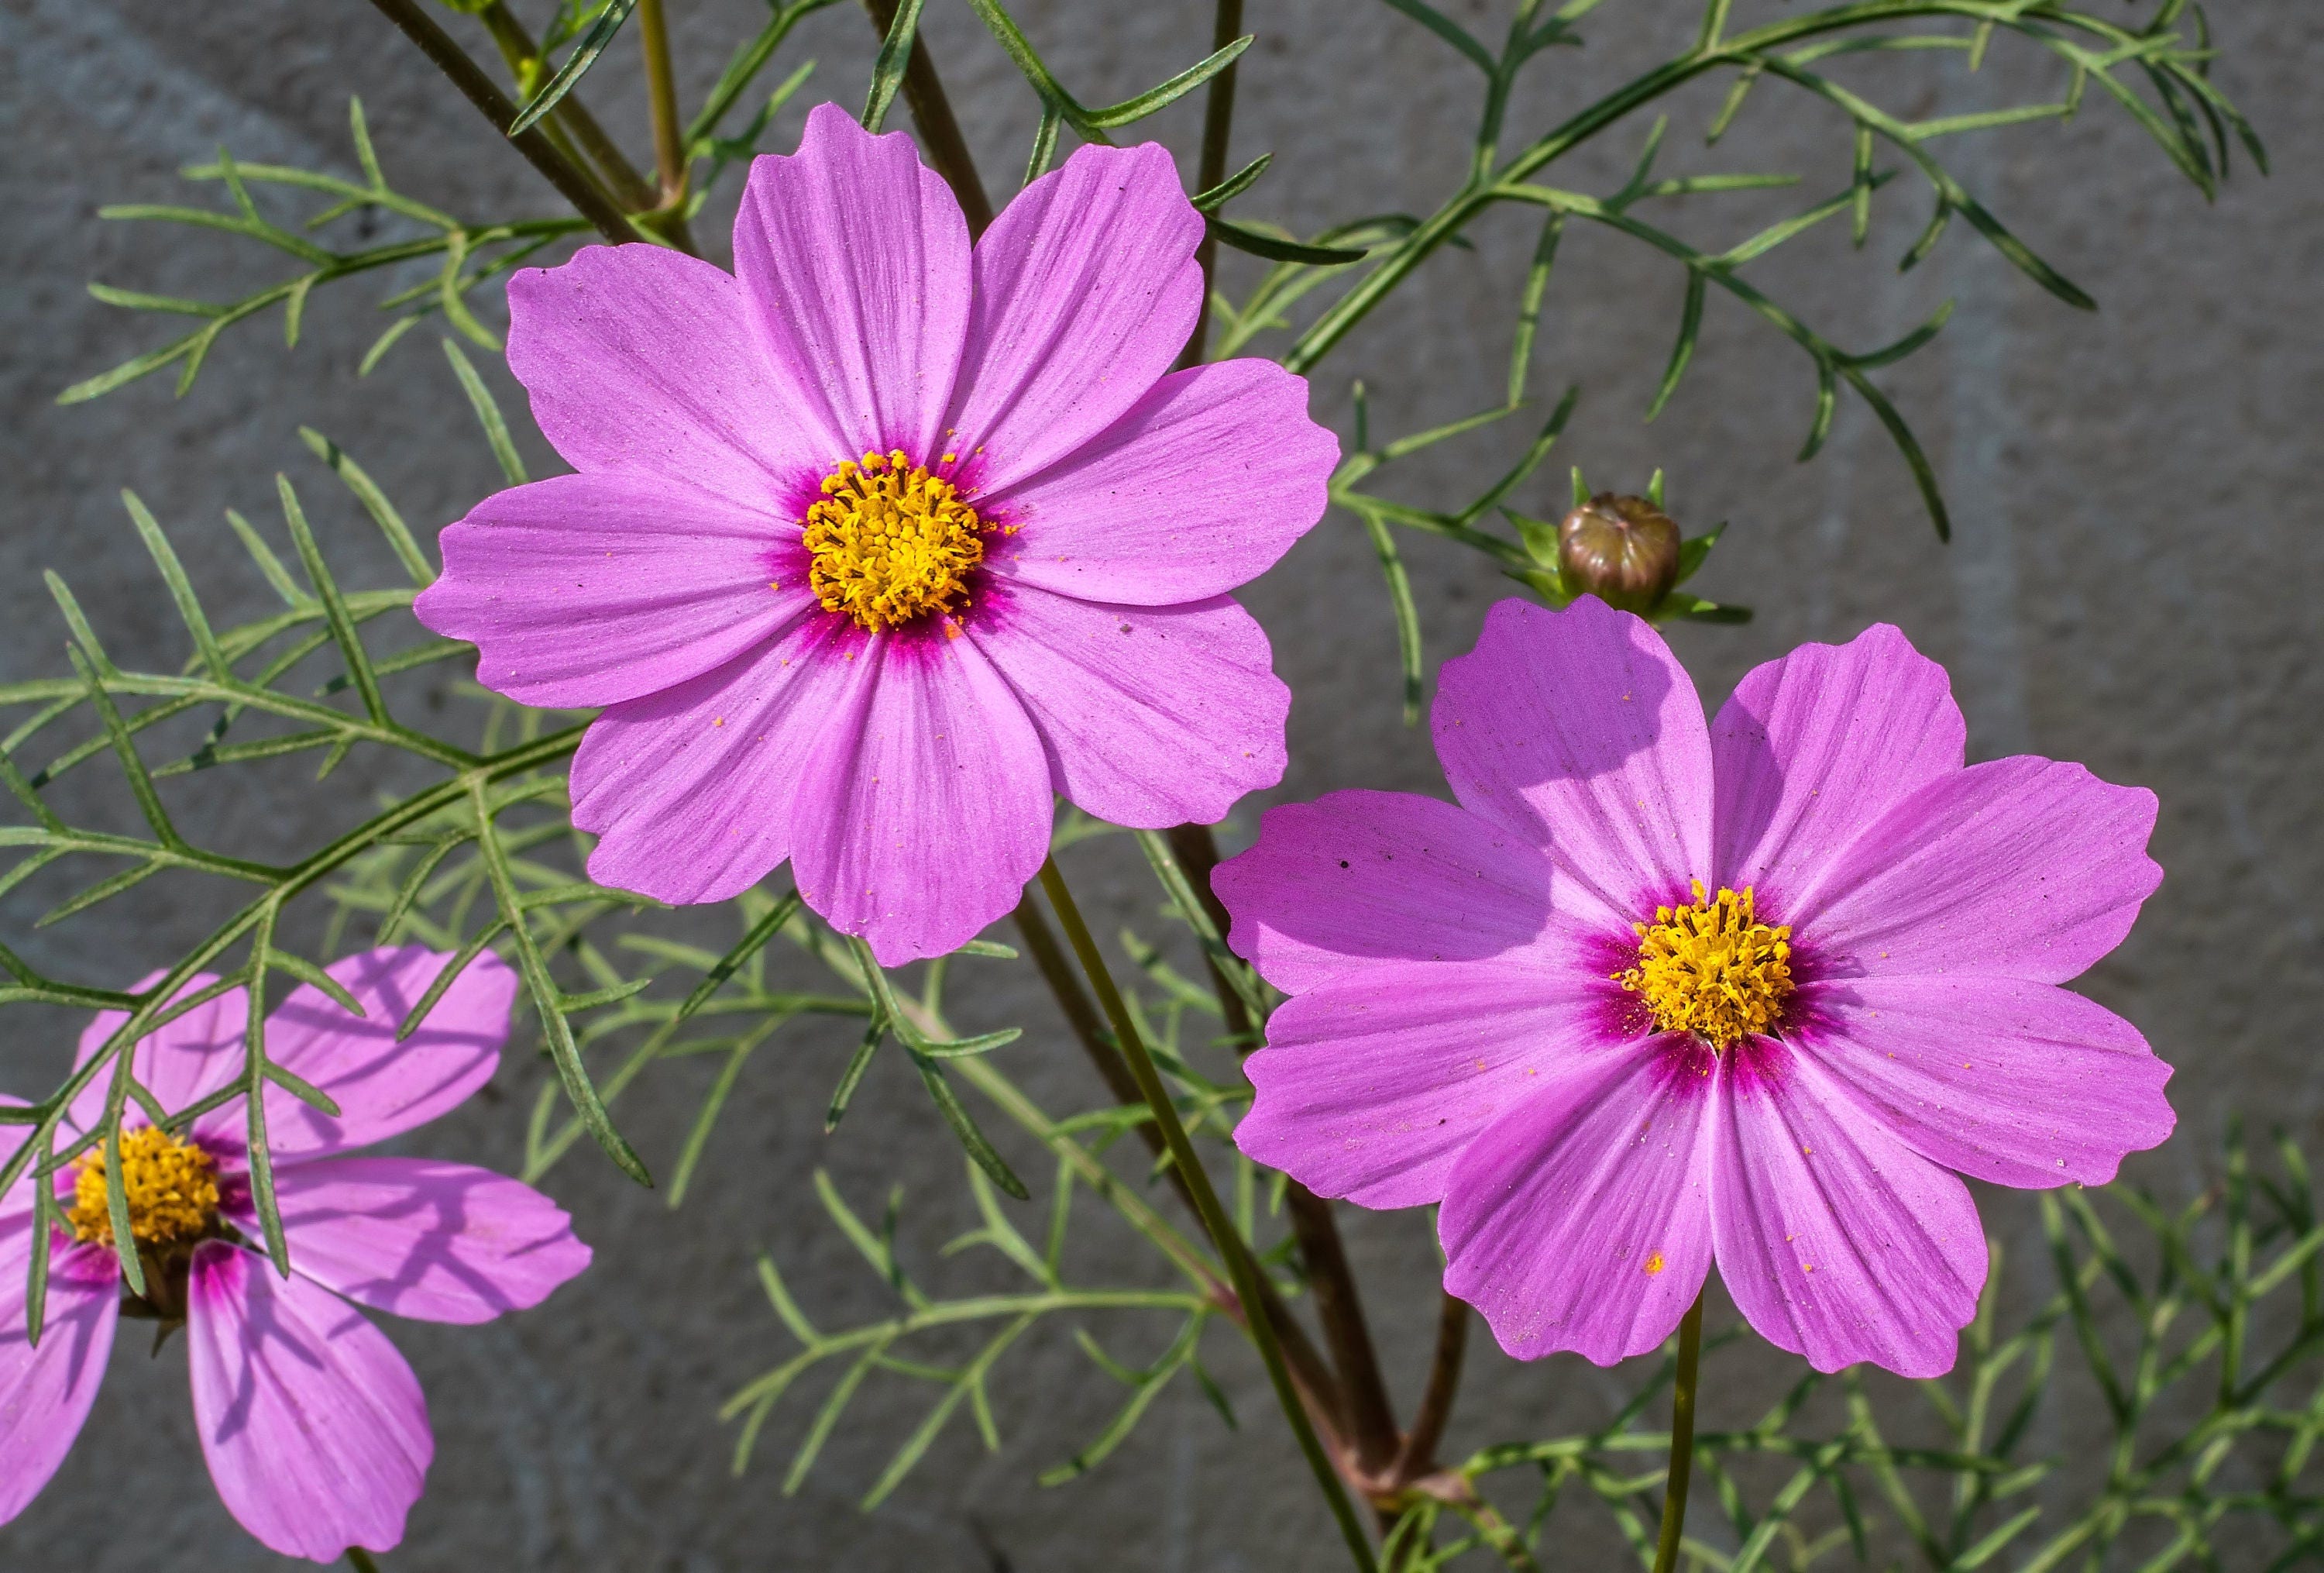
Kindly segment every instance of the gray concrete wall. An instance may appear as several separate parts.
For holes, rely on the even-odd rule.
[[[1568,459],[1601,485],[1637,486],[1659,464],[1684,522],[1733,523],[1701,588],[1760,610],[1752,626],[1674,636],[1708,696],[1786,646],[1891,619],[1951,669],[1978,756],[2036,750],[2159,791],[2165,884],[2130,939],[2084,986],[2141,1023],[2178,1074],[2181,1135],[2134,1172],[2176,1193],[2209,1176],[2229,1114],[2323,1133],[2315,799],[2324,669],[2313,657],[2324,567],[2312,425],[2324,403],[2312,296],[2324,258],[2324,14],[2299,0],[2216,5],[2220,76],[2267,136],[2279,173],[2238,175],[2210,208],[2112,107],[1947,149],[2002,215],[2103,302],[2096,317],[2064,310],[1956,230],[1918,273],[1890,270],[1926,209],[1899,181],[1862,256],[1833,229],[1754,273],[1851,346],[1885,341],[1950,297],[1959,308],[1938,346],[1884,379],[1925,440],[1956,511],[1955,543],[1935,542],[1893,449],[1861,407],[1843,407],[1824,456],[1794,467],[1812,384],[1801,357],[1729,302],[1713,301],[1694,370],[1657,423],[1638,420],[1665,358],[1682,282],[1671,268],[1600,234],[1569,240],[1543,321],[1536,387],[1586,389],[1567,443],[1517,505],[1554,513]],[[549,1180],[599,1252],[595,1270],[543,1309],[482,1330],[395,1327],[431,1393],[439,1456],[397,1567],[417,1568],[1327,1569],[1339,1558],[1251,1369],[1221,1350],[1246,1427],[1231,1435],[1183,1387],[1100,1472],[1059,1492],[1030,1478],[1097,1430],[1117,1399],[1061,1337],[1032,1338],[1010,1367],[996,1457],[955,1424],[916,1480],[870,1518],[852,1504],[916,1420],[919,1394],[875,1384],[800,1495],[778,1493],[806,1408],[787,1409],[750,1475],[729,1480],[720,1398],[788,1350],[752,1279],[755,1254],[770,1250],[830,1326],[877,1314],[882,1298],[815,1212],[808,1177],[821,1164],[865,1208],[900,1169],[913,1260],[956,1284],[933,1248],[964,1225],[954,1150],[908,1080],[887,1066],[837,1138],[819,1132],[846,1035],[802,1026],[762,1051],[729,1110],[696,1194],[678,1215],[579,1151]],[[0,675],[65,670],[40,569],[63,569],[124,662],[176,662],[181,650],[115,495],[131,486],[166,520],[221,618],[267,604],[218,518],[226,505],[265,517],[276,468],[298,477],[349,578],[383,580],[392,568],[293,436],[303,421],[345,441],[418,523],[440,523],[499,483],[428,330],[410,337],[367,382],[353,375],[383,290],[362,282],[317,296],[303,344],[286,354],[274,319],[229,335],[187,399],[158,379],[75,410],[51,404],[57,390],[155,341],[164,325],[92,302],[83,282],[215,296],[274,275],[275,263],[226,241],[95,218],[100,202],[182,199],[174,168],[226,143],[238,158],[349,169],[345,97],[361,92],[391,175],[409,192],[469,216],[551,211],[549,196],[369,7],[344,0],[185,6],[150,0],[0,0]],[[1236,153],[1278,154],[1249,209],[1307,228],[1351,213],[1427,208],[1458,173],[1473,111],[1475,73],[1383,7],[1337,0],[1253,0]],[[0,1536],[0,1568],[97,1572],[272,1568],[218,1507],[199,1465],[177,1346],[149,1360],[128,1332],[83,1442],[43,1498]],[[1388,608],[1360,530],[1334,515],[1250,595],[1296,694],[1287,797],[1356,784],[1435,789],[1425,737],[1399,725]],[[1495,399],[1530,227],[1517,215],[1490,224],[1316,372],[1316,407],[1346,430],[1350,379],[1370,382],[1378,430],[1407,430]],[[1101,5],[1029,0],[1017,9],[1065,79],[1093,103],[1130,93],[1201,52],[1209,22],[1197,0]],[[6,937],[42,966],[94,978],[129,977],[200,931],[215,895],[168,891],[32,936],[37,891],[7,902]],[[1674,169],[1803,169],[1818,194],[1846,183],[1845,128],[1767,89],[1716,154],[1695,143],[1715,89],[1674,103]],[[926,23],[990,182],[1008,190],[1032,131],[1028,98],[964,8],[939,1]],[[1543,125],[1691,31],[1692,4],[1640,0],[1600,12],[1589,50],[1545,60],[1511,112],[1514,135]],[[1480,1353],[1452,1441],[1463,1448],[1594,1417],[1616,1380],[1565,1359],[1519,1370]],[[1399,1391],[1409,1402],[1433,1314],[1425,1224],[1409,1216],[1349,1222]],[[181,800],[207,832],[253,850],[312,846],[360,804],[311,796],[296,764]],[[1006,1062],[1052,1108],[1098,1096],[1020,971],[980,963],[967,1015],[1033,1026]],[[1407,541],[1432,664],[1465,648],[1505,581],[1456,548]],[[514,1165],[540,1067],[513,1055],[492,1094],[420,1139],[421,1149]],[[807,101],[860,95],[871,39],[845,6],[803,26],[788,55],[822,67],[770,143],[788,147]],[[1912,115],[2004,103],[2042,79],[2000,51],[1980,77],[1914,61],[1884,80]],[[700,1065],[650,1078],[622,1106],[624,1127],[667,1169],[710,1070]],[[1518,444],[1513,430],[1436,451],[1393,482],[1400,496],[1439,503],[1482,484]],[[694,92],[761,11],[746,0],[675,0],[679,54]],[[0,1057],[0,1085],[27,1092],[56,1071],[74,1023],[21,1012]],[[1633,158],[1643,126],[1620,129],[1562,169],[1561,184],[1610,190]],[[642,144],[628,39],[588,90],[616,130]],[[1156,925],[1129,863],[1103,847],[1086,865],[1120,920]],[[1738,236],[1782,200],[1708,203],[1674,221],[1707,241]],[[1092,1280],[1148,1269],[1094,1218],[1080,1259]],[[1190,165],[1199,125],[1191,103],[1155,124]],[[2022,1239],[2030,1205],[2002,1195],[1987,1207],[1997,1232]],[[1601,1525],[1567,1542],[1573,1567],[1612,1565]],[[1498,2],[1454,0],[1453,13],[1498,34]],[[1744,1417],[1744,1397],[1713,1392],[1709,1424]],[[1153,1331],[1120,1330],[1116,1352],[1143,1357]]]

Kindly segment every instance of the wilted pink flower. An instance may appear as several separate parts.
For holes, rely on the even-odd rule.
[[[294,990],[265,1022],[269,1058],[332,1097],[341,1113],[331,1119],[275,1086],[263,1094],[278,1205],[294,1272],[286,1280],[267,1261],[249,1189],[244,1106],[238,1097],[171,1133],[131,1106],[121,1133],[123,1178],[147,1287],[145,1299],[126,1302],[107,1212],[102,1147],[57,1175],[64,1227],[53,1231],[42,1339],[28,1343],[25,1299],[35,1215],[30,1175],[0,1198],[0,1524],[16,1517],[54,1474],[86,1420],[123,1312],[185,1326],[195,1418],[205,1458],[223,1503],[250,1533],[276,1552],[329,1563],[353,1546],[383,1551],[397,1545],[434,1450],[424,1400],[410,1366],[355,1305],[438,1322],[476,1323],[537,1304],[590,1262],[562,1209],[530,1186],[482,1169],[429,1159],[345,1156],[447,1113],[492,1078],[507,1029],[515,976],[490,955],[472,962],[406,1042],[393,1033],[449,958],[412,946],[349,957],[326,969],[364,1007],[360,1020],[309,985]],[[138,1043],[134,1073],[166,1111],[178,1111],[227,1085],[242,1071],[248,995],[237,990],[191,1010]],[[69,1111],[81,1131],[102,1118],[106,1078],[100,1074]],[[106,1011],[82,1034],[83,1062],[127,1019]]]
[[[479,681],[531,705],[604,708],[574,761],[574,822],[599,834],[592,877],[675,903],[729,899],[788,859],[807,902],[889,963],[951,950],[1012,906],[1047,852],[1053,791],[1111,822],[1147,828],[1221,818],[1241,794],[1280,779],[1287,699],[1261,629],[1224,593],[1267,569],[1322,514],[1337,441],[1306,418],[1305,382],[1268,363],[1237,360],[1165,375],[1202,309],[1201,223],[1161,147],[1086,147],[1018,196],[972,250],[957,203],[901,133],[874,138],[829,104],[812,112],[798,154],[755,162],[734,231],[735,273],[650,245],[588,248],[561,267],[512,277],[509,358],[544,433],[577,472],[496,494],[443,532],[446,574],[417,604],[429,627],[480,645]]]
[[[2145,854],[2156,800],[2035,756],[1963,766],[1964,727],[1943,671],[1884,625],[1841,647],[1810,644],[1748,674],[1709,727],[1688,676],[1646,623],[1588,597],[1558,613],[1509,600],[1493,609],[1474,652],[1443,666],[1433,735],[1457,801],[1356,791],[1268,812],[1257,847],[1216,871],[1237,949],[1288,994],[1248,1068],[1259,1094],[1237,1136],[1242,1150],[1324,1194],[1381,1208],[1437,1202],[1448,1291],[1477,1305],[1513,1356],[1573,1350],[1603,1365],[1660,1345],[1697,1295],[1714,1257],[1738,1308],[1765,1337],[1828,1372],[1862,1360],[1919,1377],[1948,1370],[1987,1273],[1986,1239],[1960,1172],[2017,1188],[2109,1180],[2125,1153],[2159,1144],[2172,1128],[2163,1064],[2131,1024],[2061,987],[2120,942],[2161,874]]]

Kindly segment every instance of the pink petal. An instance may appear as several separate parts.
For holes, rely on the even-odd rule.
[[[1432,722],[1437,753],[1462,805],[1546,849],[1553,861],[1588,887],[1611,911],[1649,916],[1657,902],[1689,900],[1689,883],[1709,871],[1712,773],[1706,727],[1692,681],[1657,634],[1642,620],[1586,596],[1560,612],[1509,599],[1491,608],[1473,652],[1444,662]]]
[[[429,629],[480,646],[477,681],[529,705],[578,708],[620,703],[684,683],[757,646],[816,606],[798,555],[797,523],[728,500],[683,481],[641,474],[564,475],[493,495],[440,534],[446,573],[418,597],[413,611]]]
[[[753,163],[733,233],[736,269],[779,403],[806,431],[819,472],[868,450],[904,449],[917,463],[933,460],[960,362],[971,302],[970,248],[964,220],[945,180],[921,164],[908,134],[873,137],[835,104],[811,110],[798,155],[761,157]]]
[[[247,992],[238,989],[199,1005],[146,1035],[134,1050],[133,1073],[167,1112],[175,1113],[231,1082],[243,1069]],[[68,1117],[79,1131],[92,1130],[101,1121],[109,1091],[110,1071],[98,1074],[69,1106]],[[127,1012],[108,1010],[97,1012],[79,1037],[75,1067],[85,1066],[130,1018]],[[189,978],[171,998],[180,999],[217,982],[217,975],[199,972]],[[142,994],[156,985],[166,974],[154,970],[131,986],[129,993]],[[124,1116],[127,1124],[141,1125],[151,1123],[134,1101]]]
[[[1165,374],[1185,344],[1202,305],[1204,281],[1194,254],[1204,235],[1204,221],[1185,199],[1168,151],[1151,142],[1128,150],[1090,144],[1020,191],[976,244],[973,255],[975,293],[945,442],[963,455],[981,454],[971,473],[986,491],[1005,487],[1071,452],[1111,423]]]
[[[0,1525],[17,1517],[51,1479],[78,1436],[105,1372],[117,1321],[121,1289],[119,1269],[108,1248],[74,1244],[61,1235],[53,1238],[42,1340],[36,1347],[29,1342],[25,1303],[33,1222],[28,1208],[0,1211]],[[0,1136],[0,1147],[14,1148],[22,1138]],[[14,1194],[28,1198],[30,1187],[19,1185]]]
[[[999,576],[1091,600],[1153,606],[1206,598],[1246,583],[1274,565],[1322,515],[1340,449],[1336,436],[1307,417],[1307,384],[1269,362],[1234,359],[1165,376],[1113,425],[1041,474],[980,498],[979,505],[1017,532],[990,547],[987,562]]]
[[[588,1265],[592,1252],[574,1236],[567,1214],[530,1186],[480,1168],[434,1160],[369,1156],[287,1164],[277,1175],[277,1197],[295,1271],[363,1305],[416,1319],[464,1324],[486,1322],[507,1311],[531,1308]],[[235,1220],[246,1235],[257,1236],[256,1212],[246,1208]]]
[[[384,1336],[344,1301],[301,1278],[278,1279],[261,1256],[214,1240],[196,1248],[189,1289],[188,1346],[194,1412],[205,1458],[224,1504],[246,1531],[277,1553],[331,1563],[351,1545],[384,1552],[398,1544],[434,1452],[425,1401],[410,1368]]]
[[[883,967],[949,952],[1011,909],[1047,855],[1052,812],[1049,770],[1039,736],[1010,688],[971,640],[931,633],[875,640],[864,657],[869,700],[853,715],[835,719],[806,766],[798,796],[792,867],[803,899],[837,930],[865,938]]]
[[[868,699],[868,642],[842,617],[807,616],[757,652],[663,693],[609,709],[589,727],[572,770],[573,823],[601,837],[587,865],[596,882],[678,904],[727,900],[757,883],[791,854],[793,814],[807,760],[825,734],[844,727]]]
[[[668,247],[633,244],[584,248],[560,267],[518,270],[508,280],[510,369],[530,392],[535,421],[558,452],[579,470],[657,477],[731,499],[744,510],[781,513],[805,472],[822,473],[825,447],[799,424],[752,334],[745,294],[733,275]]]
[[[1383,960],[1432,961],[1502,959],[1548,967],[1573,965],[1609,976],[1622,963],[1591,966],[1606,937],[1628,948],[1627,920],[1604,909],[1575,882],[1559,878],[1541,849],[1456,805],[1413,794],[1353,790],[1266,810],[1256,845],[1217,867],[1212,884],[1233,918],[1228,942],[1277,987],[1295,995]]]
[[[1807,985],[1797,1001],[1809,1023],[1805,1049],[1870,1114],[1925,1158],[1978,1178],[2023,1189],[2111,1182],[2125,1154],[2155,1147],[2170,1135],[2176,1120],[2163,1090],[2172,1073],[2133,1025],[2089,1000],[2052,985],[2011,978],[1877,977]]]
[[[1028,588],[988,591],[968,623],[968,637],[1016,690],[1042,739],[1055,788],[1084,810],[1116,824],[1149,828],[1222,819],[1243,794],[1277,783],[1283,773],[1289,690],[1274,674],[1266,634],[1240,606],[1227,598],[1160,608],[1093,604]]]
[[[1612,983],[1497,962],[1384,963],[1325,982],[1278,1008],[1268,1022],[1268,1045],[1244,1061],[1257,1097],[1235,1133],[1237,1144],[1255,1161],[1286,1170],[1317,1193],[1384,1209],[1437,1202],[1462,1151],[1493,1120],[1559,1078],[1603,1068],[1606,1020],[1623,997]]]
[[[1940,1375],[1954,1364],[1957,1330],[1972,1319],[1987,1270],[1987,1245],[1974,1204],[1960,1180],[1914,1152],[1850,1100],[1810,1056],[1766,1040],[1751,1040],[1723,1056],[1712,1198],[1719,1266],[1729,1292],[1755,1331],[1827,1373],[1866,1360],[1910,1378]]]
[[[1785,919],[1831,976],[1913,975],[1965,971],[2061,984],[2084,971],[2121,942],[2163,873],[2144,851],[2157,812],[2152,791],[2105,783],[2080,765],[2022,755],[1972,766],[1924,786],[1890,810],[1813,879]]]
[[[1602,1366],[1657,1347],[1674,1331],[1704,1282],[1712,1254],[1708,1189],[1714,1095],[1710,1051],[1685,1039],[1656,1037],[1595,1051],[1587,1066],[1509,1109],[1474,1140],[1447,1179],[1437,1227],[1448,1260],[1443,1288],[1481,1311],[1504,1350],[1520,1360],[1571,1350]]]
[[[1710,728],[1717,785],[1715,865],[1720,884],[1739,890],[1756,887],[1761,911],[1783,911],[1784,893],[1799,889],[1879,816],[1914,790],[1962,768],[1965,728],[1943,669],[1918,653],[1896,628],[1878,624],[1846,645],[1804,644],[1745,676]]]
[[[512,969],[489,952],[472,960],[435,1004],[422,1027],[399,1044],[396,1030],[451,957],[417,945],[368,951],[342,958],[324,969],[364,1006],[364,1016],[356,1018],[309,984],[290,992],[265,1022],[269,1058],[334,1098],[342,1113],[330,1118],[280,1087],[270,1085],[264,1096],[269,1145],[277,1160],[323,1155],[371,1144],[433,1120],[460,1104],[492,1078],[506,1035],[518,978]],[[240,1143],[245,1130],[244,1110],[237,1101],[197,1122],[194,1133],[214,1146]]]

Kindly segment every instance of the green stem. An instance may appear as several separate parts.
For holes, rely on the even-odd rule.
[[[705,143],[715,135],[719,125],[799,21],[817,11],[837,4],[840,0],[792,0],[777,7],[761,31],[737,53],[686,131],[688,149],[699,154]]]
[[[577,88],[558,103],[548,118],[567,130],[572,142],[594,164],[612,195],[624,206],[641,212],[656,204],[655,192],[581,102]],[[478,14],[519,82],[519,91],[528,96],[536,88],[542,63],[537,41],[501,0],[492,0]]]
[[[1452,1413],[1467,1341],[1470,1310],[1466,1303],[1448,1292],[1441,1295],[1436,1343],[1427,1383],[1410,1432],[1405,1438],[1393,1470],[1397,1478],[1409,1480],[1435,1469],[1435,1451]]]
[[[1399,1452],[1400,1439],[1377,1353],[1329,1199],[1318,1198],[1295,1179],[1286,1179],[1286,1209],[1333,1361],[1333,1428],[1343,1432],[1357,1468],[1378,1480]],[[1221,859],[1211,827],[1189,823],[1171,828],[1165,838],[1190,891],[1219,936],[1229,932],[1231,919],[1213,887],[1212,876]],[[1224,1022],[1242,1055],[1258,1047],[1258,1022],[1217,962],[1206,950],[1205,960]],[[1295,1375],[1299,1374],[1298,1350],[1293,1349]]]
[[[1974,0],[1858,0],[1803,16],[1784,18],[1693,50],[1656,68],[1587,106],[1520,152],[1493,174],[1489,166],[1493,125],[1480,137],[1480,158],[1470,179],[1434,214],[1396,245],[1356,285],[1325,310],[1282,357],[1283,365],[1304,375],[1425,261],[1485,209],[1508,198],[1505,186],[1521,181],[1642,107],[1713,69],[1743,65],[1776,49],[1867,23],[1943,16],[2015,25],[2024,19],[2025,7]],[[2070,17],[2043,16],[2041,20],[2069,23],[2119,46],[2132,36],[2079,14]],[[1506,96],[1508,71],[1497,72],[1494,93]]]
[[[356,1573],[379,1573],[377,1563],[369,1553],[361,1548],[350,1546],[346,1550],[346,1559]]]
[[[415,43],[504,137],[516,118],[517,109],[503,92],[414,0],[371,0],[374,5]],[[537,125],[511,139],[515,148],[608,240],[618,245],[639,238],[625,214],[589,176],[567,159]]]
[[[1375,1479],[1393,1466],[1401,1440],[1355,1281],[1332,1213],[1332,1204],[1293,1179],[1286,1181],[1286,1208],[1308,1275],[1310,1292],[1343,1391],[1346,1420],[1358,1469]]]
[[[916,35],[907,63],[903,92],[930,163],[947,182],[963,209],[972,240],[980,237],[994,218],[994,211],[952,109],[924,38]],[[897,0],[863,0],[873,25],[883,38],[895,23]]]
[[[1208,824],[1186,823],[1171,828],[1165,835],[1169,852],[1176,861],[1194,896],[1207,915],[1222,942],[1231,928],[1231,917],[1212,886],[1212,876],[1221,859],[1213,831]],[[1227,1032],[1235,1040],[1237,1053],[1247,1055],[1258,1047],[1257,1027],[1250,1008],[1228,980],[1217,961],[1206,949],[1204,958]]]
[[[1057,1000],[1072,1031],[1120,1105],[1142,1103],[1143,1096],[1121,1056],[1113,1049],[1105,1022],[1075,978],[1069,962],[1028,890],[1014,917],[1038,970]],[[1282,1345],[1287,1366],[1312,1421],[1322,1429],[1328,1452],[1340,1455],[1347,1405],[1342,1386],[1277,1296],[1262,1282],[1265,1311]],[[1168,1152],[1158,1128],[1148,1122],[1137,1128],[1157,1163]],[[1184,1175],[1171,1163],[1165,1172],[1190,1212],[1199,1214]],[[1012,1117],[1023,1119],[1022,1110],[1004,1104]],[[1000,1101],[992,1087],[979,1083],[981,1090]],[[963,1070],[984,1064],[979,1059],[964,1062]],[[1239,1325],[1247,1325],[1247,1312],[1235,1317]],[[1028,1126],[1039,1135],[1040,1125]]]
[[[655,227],[680,248],[691,252],[695,249],[685,221],[689,169],[686,153],[685,133],[678,101],[666,18],[660,0],[639,0],[637,14],[643,54],[659,184],[659,206],[654,220]]]
[[[683,198],[687,171],[666,18],[660,0],[640,0],[636,11],[642,49],[660,198],[665,206]]]
[[[1039,879],[1114,1032],[1119,1049],[1164,1135],[1169,1152],[1229,1272],[1236,1295],[1249,1309],[1249,1328],[1280,1405],[1338,1522],[1357,1567],[1366,1573],[1376,1573],[1376,1563],[1364,1531],[1294,1388],[1271,1320],[1265,1311],[1259,1271],[1244,1241],[1222,1206],[1140,1034],[1053,858],[1043,863]]]
[[[1225,67],[1212,79],[1205,89],[1205,117],[1195,191],[1207,191],[1219,185],[1226,177],[1239,60]],[[1211,314],[1209,298],[1218,245],[1208,226],[1195,253],[1204,287],[1202,309],[1178,363],[1183,367],[1199,365],[1204,357]],[[1217,0],[1213,42],[1213,52],[1229,47],[1242,33],[1242,0]]]
[[[1665,1490],[1654,1573],[1675,1573],[1681,1546],[1692,1465],[1703,1301],[1706,1287],[1683,1319],[1674,1392],[1672,1436]]]

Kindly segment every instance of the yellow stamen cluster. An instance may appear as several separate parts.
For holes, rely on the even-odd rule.
[[[120,1138],[123,1185],[128,1206],[132,1235],[141,1248],[164,1247],[198,1239],[211,1232],[217,1223],[220,1199],[213,1158],[196,1144],[176,1139],[157,1127],[124,1128]],[[68,1220],[79,1242],[110,1245],[115,1240],[108,1209],[105,1149],[101,1144],[80,1161]]]
[[[1615,976],[1624,988],[1641,995],[1660,1031],[1691,1033],[1718,1049],[1775,1027],[1794,986],[1790,969],[1790,927],[1764,925],[1756,920],[1753,889],[1738,893],[1723,887],[1711,899],[1700,880],[1693,882],[1694,902],[1682,908],[1658,907],[1654,922],[1633,925],[1641,940],[1635,964]]]
[[[932,614],[949,618],[967,606],[966,577],[983,560],[983,525],[952,482],[914,464],[899,449],[884,456],[868,452],[859,461],[844,461],[821,484],[821,497],[807,509],[804,543],[811,554],[810,586],[825,610],[844,613],[868,633],[899,626]]]

